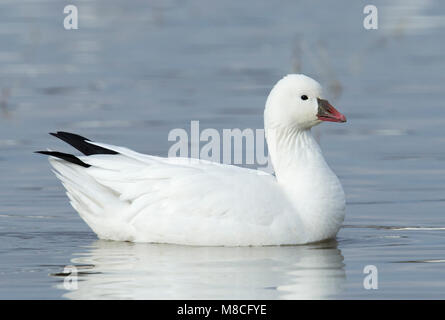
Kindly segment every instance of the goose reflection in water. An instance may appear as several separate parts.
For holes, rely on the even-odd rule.
[[[63,297],[71,299],[322,299],[327,298],[341,291],[345,280],[344,259],[335,241],[302,246],[238,247],[201,247],[118,242],[98,240],[92,243],[85,252],[77,254],[70,262],[78,269],[78,285],[76,290],[66,291]],[[57,286],[65,291],[63,280]]]

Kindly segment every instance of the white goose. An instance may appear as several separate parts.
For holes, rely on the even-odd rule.
[[[187,245],[232,246],[302,244],[334,238],[341,226],[345,212],[345,197],[341,184],[324,159],[319,146],[312,135],[311,128],[323,121],[346,122],[346,118],[322,98],[321,87],[318,82],[304,75],[291,74],[281,79],[270,92],[264,113],[266,134],[270,155],[276,176],[240,167],[187,158],[164,158],[137,153],[126,148],[93,142],[80,136],[64,132],[52,133],[86,155],[77,157],[69,154],[51,151],[38,151],[51,156],[50,162],[66,189],[72,205],[100,239],[141,242],[182,244]]]

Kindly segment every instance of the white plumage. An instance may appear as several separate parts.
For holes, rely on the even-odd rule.
[[[79,157],[81,165],[50,151],[50,162],[66,189],[72,205],[100,239],[141,242],[168,243],[191,245],[218,245],[233,246],[299,244],[324,240],[335,237],[343,221],[345,204],[344,194],[338,179],[325,162],[318,145],[311,134],[310,128],[323,120],[328,121],[344,122],[346,118],[321,98],[321,88],[317,82],[303,75],[289,75],[278,82],[270,94],[266,104],[265,123],[268,144],[276,176],[254,170],[196,159],[180,158],[164,158],[141,154],[125,148],[85,140],[81,142],[110,152],[106,154],[91,154]]]

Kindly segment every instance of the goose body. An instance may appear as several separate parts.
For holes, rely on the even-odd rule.
[[[194,245],[235,246],[301,244],[320,241],[335,237],[343,222],[345,210],[345,196],[339,180],[326,163],[320,149],[311,132],[311,127],[323,121],[345,122],[345,118],[326,101],[321,98],[321,88],[317,81],[303,75],[288,75],[277,83],[268,97],[265,112],[265,123],[266,135],[275,175],[249,169],[202,160],[186,158],[165,158],[141,154],[126,148],[95,142],[74,134],[63,132],[52,134],[83,152],[84,157],[50,151],[39,152],[48,155],[56,175],[62,182],[72,205],[82,218],[101,239],[127,241]]]

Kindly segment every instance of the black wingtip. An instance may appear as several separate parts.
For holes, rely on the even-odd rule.
[[[83,167],[88,168],[92,165],[90,165],[84,162],[75,156],[70,154],[63,153],[54,151],[35,151],[35,153],[37,153],[55,157]]]
[[[81,152],[85,155],[90,156],[88,155],[103,154],[118,154],[118,152],[88,143],[90,140],[86,138],[76,134],[62,131],[59,131],[55,133],[50,133],[51,135],[56,137],[60,139],[69,144]]]
[[[71,138],[72,139],[76,139],[86,141],[92,141],[89,139],[84,137],[77,134],[72,133],[63,131],[59,131],[55,133],[51,133],[51,131],[49,134],[54,136],[60,139],[64,138],[67,139]]]

